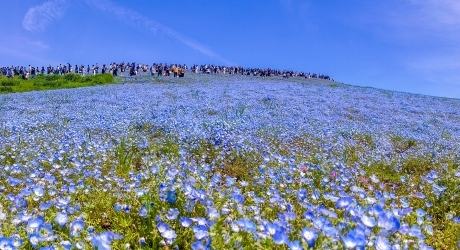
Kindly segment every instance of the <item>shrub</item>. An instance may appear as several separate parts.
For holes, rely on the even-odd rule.
[[[20,80],[18,79],[11,79],[10,77],[10,79],[2,77],[0,81],[0,85],[3,86],[16,86],[20,85]]]
[[[13,92],[13,88],[9,86],[1,86],[0,88],[0,92],[5,93],[11,93]]]
[[[64,79],[70,82],[81,82],[83,77],[81,75],[73,73],[71,73],[64,75]]]
[[[391,139],[391,143],[392,141],[394,151],[398,153],[403,153],[412,148],[416,146],[416,141],[413,139],[407,139],[400,136],[393,136]]]

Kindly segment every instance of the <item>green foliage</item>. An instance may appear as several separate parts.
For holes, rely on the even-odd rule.
[[[344,151],[343,154],[343,158],[345,163],[350,164],[354,163],[358,161],[358,150],[359,152],[362,148],[361,147],[347,146]]]
[[[394,151],[398,153],[403,153],[416,146],[416,140],[415,140],[411,138],[407,139],[400,136],[394,136],[392,137],[391,138],[391,143],[392,141]]]
[[[0,85],[3,86],[18,86],[20,83],[20,78],[17,77],[13,78],[8,78],[4,76],[0,76]]]
[[[139,148],[131,144],[123,137],[120,142],[116,147],[115,154],[117,161],[115,172],[118,176],[128,177],[131,170],[138,170],[141,166],[141,159],[139,153]]]
[[[363,167],[369,176],[374,175],[384,182],[388,183],[399,184],[401,183],[400,173],[399,173],[395,170],[394,166],[388,165],[384,163],[379,161],[380,162],[375,162],[371,164],[368,166],[363,166]]]
[[[6,93],[23,92],[41,90],[46,90],[64,88],[71,88],[87,86],[100,85],[105,84],[114,83],[115,80],[112,74],[108,74],[90,75],[82,77],[81,75],[72,73],[64,75],[51,74],[53,75],[43,75],[39,74],[32,78],[25,80],[17,76],[13,78],[8,78],[4,76],[0,76],[0,93]]]
[[[11,93],[13,92],[13,88],[9,86],[1,86],[0,89],[0,93]]]
[[[367,134],[354,134],[353,137],[354,140],[360,145],[366,146],[372,149],[375,148],[375,144],[374,140],[373,140],[371,135]]]
[[[425,157],[409,157],[405,159],[404,158],[401,168],[401,172],[405,174],[411,174],[409,175],[417,174],[418,176],[422,176],[427,174],[430,170],[435,168],[435,167],[429,158]]]

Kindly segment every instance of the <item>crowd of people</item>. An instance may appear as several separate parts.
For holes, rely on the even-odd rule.
[[[150,65],[139,63],[115,63],[113,62],[107,65],[103,64],[101,68],[98,63],[86,66],[82,65],[60,64],[55,67],[50,65],[47,67],[36,67],[29,65],[28,67],[20,66],[0,67],[0,75],[4,75],[10,78],[18,75],[25,79],[33,78],[38,74],[43,74],[52,75],[50,74],[61,75],[72,73],[79,74],[83,76],[88,75],[106,74],[111,74],[115,76],[134,76],[143,73],[149,73],[153,76],[163,76],[184,77],[186,72],[197,74],[199,73],[206,74],[228,74],[266,77],[277,76],[281,76],[284,78],[294,77],[315,78],[329,80],[333,80],[330,76],[322,74],[300,72],[296,71],[271,69],[269,68],[264,69],[258,68],[246,68],[239,66],[198,65],[194,64],[190,68],[183,64],[154,63]]]

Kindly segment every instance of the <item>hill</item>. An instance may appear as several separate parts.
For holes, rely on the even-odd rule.
[[[454,249],[459,245],[460,213],[459,179],[460,100],[409,94],[357,87],[325,80],[297,78],[262,78],[242,76],[188,75],[183,78],[162,78],[146,76],[118,79],[119,84],[71,89],[0,95],[0,164],[4,170],[0,175],[2,194],[0,216],[7,226],[1,228],[4,238],[13,242],[14,234],[23,240],[22,247],[65,244],[112,245],[117,249],[126,246],[152,248],[164,247],[195,248],[210,246],[216,249],[247,247],[253,249],[312,247],[319,249],[337,246],[350,248],[371,247],[382,249],[412,247],[418,249]],[[34,232],[39,240],[30,239]],[[39,228],[47,230],[46,237]]]

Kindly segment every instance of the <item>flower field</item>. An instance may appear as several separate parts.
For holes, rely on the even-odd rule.
[[[83,88],[0,95],[0,249],[328,249],[460,249],[460,100],[416,95],[350,86],[330,81],[304,79],[260,78],[245,76],[212,76],[199,74],[177,79],[145,76],[125,79],[124,83]]]

